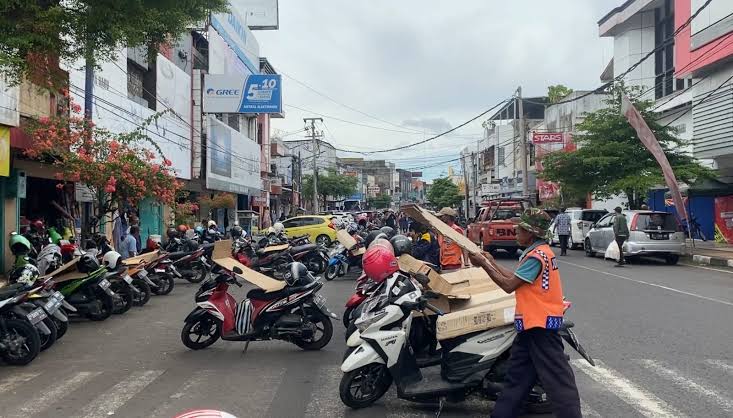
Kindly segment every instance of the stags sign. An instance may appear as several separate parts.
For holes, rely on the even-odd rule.
[[[561,143],[563,143],[564,139],[564,133],[543,133],[533,132],[532,138],[532,142],[535,144]]]

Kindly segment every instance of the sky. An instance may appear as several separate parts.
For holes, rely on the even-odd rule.
[[[593,89],[600,85],[599,76],[612,56],[612,40],[599,38],[597,21],[624,0],[459,0],[449,1],[427,0],[279,0],[280,29],[276,31],[255,31],[261,52],[283,77],[284,119],[274,120],[273,127],[288,135],[283,140],[302,139],[303,117],[323,117],[324,139],[338,148],[357,151],[381,150],[414,143],[461,124],[510,97],[520,84],[525,97],[546,95],[548,85],[562,84],[577,90]],[[454,134],[405,150],[370,155],[369,158],[393,160],[398,167],[423,172],[426,179],[445,176],[449,164],[460,172],[459,162],[445,163],[457,157],[461,149],[481,138],[483,118],[458,130]]]

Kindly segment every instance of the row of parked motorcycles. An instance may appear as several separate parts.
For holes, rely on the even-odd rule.
[[[36,251],[25,236],[11,233],[10,248],[15,258],[14,268],[8,273],[8,284],[0,289],[0,356],[7,364],[24,365],[33,361],[40,352],[48,349],[67,333],[71,315],[93,321],[104,321],[114,314],[123,314],[135,306],[143,306],[155,295],[167,295],[174,289],[176,277],[195,283],[204,281],[210,273],[212,244],[196,245],[193,250],[179,248],[180,242],[169,241],[166,246],[128,260],[122,260],[120,254],[114,251],[105,237],[97,236],[87,242],[85,251],[70,241],[61,241],[59,245],[48,242]]]

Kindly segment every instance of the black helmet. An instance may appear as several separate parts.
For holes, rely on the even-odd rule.
[[[374,239],[372,242],[367,245],[367,249],[371,248],[379,242],[385,242],[389,244],[389,240],[387,236],[383,233],[380,232]]]
[[[243,229],[241,226],[237,225],[236,225],[231,228],[230,233],[232,238],[238,238],[242,236],[243,234]]]
[[[375,230],[370,232],[369,233],[365,239],[364,246],[368,248],[372,242],[373,242],[378,238],[386,238],[386,235],[380,230]]]
[[[300,282],[307,281],[309,276],[309,272],[307,268],[304,264],[298,262],[290,263],[290,270],[285,272],[284,278],[289,286],[294,286]]]
[[[385,226],[381,228],[380,231],[386,235],[388,240],[394,237],[396,233],[394,229],[393,228],[388,226]]]
[[[95,256],[91,254],[87,253],[87,254],[82,255],[80,259],[77,264],[77,268],[79,272],[84,273],[90,273],[95,271],[100,268],[99,262]]]
[[[395,235],[390,241],[393,247],[395,255],[398,257],[403,254],[411,254],[412,250],[412,241],[407,237],[403,235]]]
[[[171,226],[171,227],[168,228],[166,234],[169,239],[172,239],[178,237],[178,231],[176,228]]]

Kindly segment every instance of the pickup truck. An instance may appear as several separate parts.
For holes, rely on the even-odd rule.
[[[527,208],[531,206],[529,200],[517,199],[496,199],[484,203],[476,217],[468,227],[468,238],[481,247],[486,251],[493,253],[500,249],[504,250],[513,255],[521,248],[516,239],[515,221],[522,213]]]

